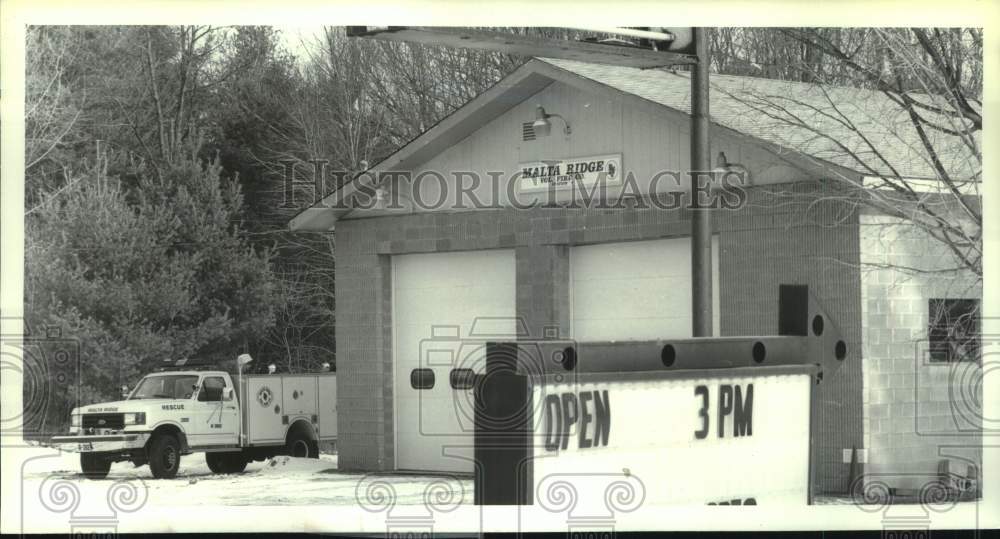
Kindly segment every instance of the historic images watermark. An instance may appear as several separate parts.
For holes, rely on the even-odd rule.
[[[991,447],[1000,430],[1000,419],[983,405],[983,388],[986,376],[1000,374],[1000,338],[981,334],[978,329],[969,336],[954,328],[943,338],[919,339],[915,342],[913,361],[909,366],[900,365],[899,381],[912,377],[903,389],[894,390],[910,396],[897,404],[899,417],[885,419],[902,425],[911,420],[914,438],[934,438],[936,454],[930,456],[938,460],[937,470],[924,472],[880,471],[876,463],[851,482],[852,503],[863,512],[881,514],[883,537],[930,538],[933,529],[941,526],[937,519],[962,507],[969,516],[968,528],[977,537],[983,492],[982,456],[984,447]],[[982,328],[982,321],[977,315],[974,326]]]
[[[383,475],[366,475],[357,482],[355,488],[355,503],[365,511],[378,514],[385,513],[385,537],[390,538],[417,537],[430,539],[435,536],[436,530],[441,524],[441,519],[469,500],[463,482],[454,477],[446,476],[436,477],[426,484],[415,485],[406,482],[406,478],[396,478]]]
[[[18,333],[0,333],[0,368],[4,376],[19,381],[22,393],[21,406],[4,406],[0,426],[0,445],[6,450],[44,446],[52,436],[63,434],[69,429],[70,410],[78,406],[81,393],[81,342],[55,326],[30,326],[26,320],[8,318],[4,321],[15,321],[24,328]],[[83,476],[75,472],[51,471],[52,463],[61,461],[62,453],[56,449],[45,454],[24,459],[20,465],[21,531],[26,531],[25,511],[30,509],[45,522],[64,522],[70,536],[117,537],[120,514],[136,512],[146,504],[149,489],[142,479],[128,477],[104,482],[96,487],[87,488],[81,483]]]
[[[978,329],[968,335],[962,334],[960,324],[954,324],[954,329],[943,338],[923,339],[917,341],[915,346],[912,393],[914,429],[918,436],[981,440],[1000,435],[1000,414],[984,406],[983,393],[986,377],[1000,375],[1000,340],[999,336],[980,335]],[[976,325],[980,328],[984,326],[977,318]]]
[[[71,409],[78,405],[80,391],[81,361],[79,340],[65,335],[59,327],[29,327],[23,319],[24,329],[21,334],[0,334],[0,369],[5,377],[19,380],[22,388],[22,407],[4,406],[0,434],[4,447],[20,446],[30,440],[42,440],[66,432]]]
[[[344,171],[328,172],[328,161],[316,159],[300,164],[290,160],[282,161],[283,198],[281,207],[287,209],[311,207],[348,210],[465,210],[510,208],[525,210],[542,207],[610,209],[711,209],[736,210],[747,203],[747,173],[742,170],[674,171],[670,170],[659,171],[646,179],[614,167],[586,168],[587,163],[561,163],[523,168],[512,174],[500,171],[458,171],[444,172],[429,170],[413,173],[403,171],[365,172],[354,175]],[[340,188],[331,189],[327,178],[343,178]]]
[[[869,474],[854,481],[850,487],[854,491],[852,503],[860,510],[866,513],[879,514],[881,518],[882,536],[886,538],[902,537],[930,539],[933,529],[943,527],[939,518],[958,509],[961,502],[970,502],[971,511],[966,513],[970,519],[964,527],[971,532],[973,537],[979,537],[980,520],[979,503],[957,494],[952,485],[939,476],[930,474],[883,473],[879,474]],[[903,479],[914,484],[916,488],[910,489],[908,494],[900,494],[899,489],[890,486]]]
[[[633,512],[640,508],[646,500],[646,486],[640,478],[635,475],[579,472],[575,473],[553,473],[537,478],[534,495],[535,503],[543,510],[565,519],[566,532],[569,537],[590,537],[610,539],[616,536],[616,526],[625,514]],[[518,515],[518,534],[530,528],[530,507],[521,506]]]
[[[120,518],[123,513],[135,513],[145,506],[149,497],[149,486],[139,477],[122,478],[112,481],[102,481],[100,486],[83,488],[77,475],[68,475],[64,472],[49,472],[40,479],[29,472],[31,465],[41,460],[58,459],[60,455],[46,455],[27,459],[22,463],[21,472],[22,533],[25,527],[24,504],[37,500],[37,510],[42,510],[42,518],[51,522],[65,521],[70,537],[117,537]]]
[[[488,378],[509,370],[536,377],[552,372],[563,383],[575,383],[575,358],[576,342],[570,339],[560,338],[558,327],[544,327],[541,335],[531,333],[524,317],[498,317],[478,316],[467,329],[456,325],[433,325],[431,335],[419,342],[420,367],[410,376],[411,387],[415,388],[418,431],[425,436],[460,436],[466,439],[457,446],[472,447],[476,420],[493,428],[508,428],[526,411],[530,417],[540,417],[545,398],[523,403],[529,410],[519,407],[502,416],[494,416],[477,412],[474,386],[488,383]],[[435,381],[426,379],[433,369],[448,375],[440,387],[451,394],[451,399],[441,400],[418,388],[435,385]],[[517,348],[497,349],[492,357],[488,357],[490,343],[515,342]],[[445,422],[440,421],[441,413],[456,420]]]

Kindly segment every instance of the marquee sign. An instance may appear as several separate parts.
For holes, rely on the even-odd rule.
[[[849,351],[842,332],[804,285],[779,285],[778,335],[688,338],[657,341],[578,342],[538,341],[528,348],[521,341],[487,343],[485,372],[476,385],[476,503],[487,505],[547,505],[552,489],[569,489],[583,496],[586,482],[605,481],[608,488],[628,482],[641,503],[656,505],[758,505],[793,507],[811,504],[814,466],[810,459],[817,402],[814,387],[848,361]]]
[[[539,478],[557,474],[571,478],[573,473],[636,477],[644,484],[646,504],[804,505],[808,503],[811,377],[810,373],[795,374],[722,376],[646,379],[595,380],[564,384],[537,384],[533,386],[534,429],[531,456],[534,477]]]
[[[577,189],[589,192],[602,182],[604,186],[622,185],[622,154],[583,157],[560,160],[555,160],[521,163],[518,168],[518,183],[519,191],[524,193],[554,190]]]

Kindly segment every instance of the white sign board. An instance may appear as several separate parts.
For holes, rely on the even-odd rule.
[[[520,192],[542,192],[550,190],[576,189],[589,192],[593,191],[595,186],[602,182],[605,186],[621,185],[622,181],[622,154],[614,154],[566,159],[519,163],[519,171],[518,184]]]
[[[584,482],[598,476],[627,476],[642,482],[646,504],[804,505],[808,503],[811,377],[807,374],[775,375],[595,382],[538,385],[534,387],[534,484],[541,485],[554,475],[573,484],[575,473]],[[544,503],[545,492],[535,492],[536,503]]]

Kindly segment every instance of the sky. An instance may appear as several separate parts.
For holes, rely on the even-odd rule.
[[[300,62],[308,58],[308,44],[317,38],[322,33],[324,26],[320,25],[310,26],[294,26],[277,25],[273,27],[281,31],[282,40],[288,51],[295,55]]]

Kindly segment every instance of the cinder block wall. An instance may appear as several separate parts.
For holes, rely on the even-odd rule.
[[[806,284],[841,331],[848,348],[847,356],[837,372],[826,376],[817,389],[819,405],[813,453],[815,492],[840,493],[847,491],[850,464],[843,461],[843,450],[862,445],[862,402],[860,308],[860,284],[857,270],[859,255],[857,216],[851,209],[833,200],[823,200],[824,191],[813,183],[795,183],[751,190],[746,208],[719,219],[721,231],[721,254],[720,281],[722,335],[777,334],[778,284]]]
[[[528,211],[486,210],[458,213],[430,213],[344,220],[337,224],[336,292],[338,297],[337,350],[340,467],[349,470],[390,470],[393,466],[390,257],[395,254],[500,248],[516,249],[517,315],[527,321],[531,335],[543,336],[544,327],[559,326],[561,337],[569,337],[569,247],[573,245],[686,236],[691,232],[689,210],[536,208]],[[841,462],[841,449],[861,444],[861,390],[860,343],[857,216],[834,203],[808,206],[814,201],[817,187],[809,183],[751,188],[750,205],[740,211],[716,212],[715,229],[720,235],[720,276],[721,334],[726,335],[776,334],[777,330],[777,290],[780,283],[809,284],[845,334],[850,352],[841,370],[822,384],[819,438],[813,455],[819,491],[842,490],[846,485],[847,465]]]
[[[896,488],[919,489],[936,475],[938,462],[948,456],[981,464],[981,384],[981,366],[973,363],[929,363],[926,358],[929,311],[928,300],[932,298],[982,298],[981,284],[970,271],[942,271],[957,265],[945,246],[914,226],[886,216],[862,215],[860,219],[864,379],[864,439],[868,462],[865,470],[868,477]]]

